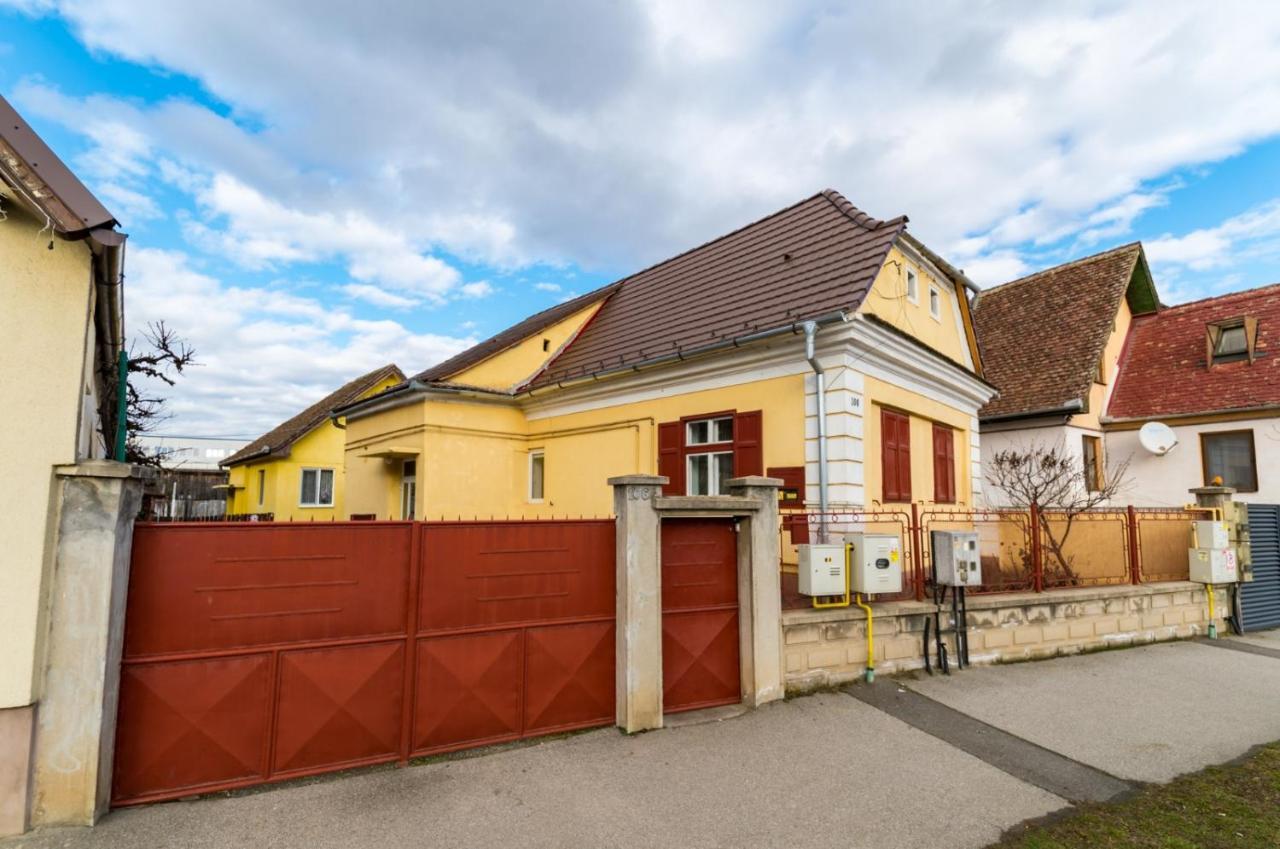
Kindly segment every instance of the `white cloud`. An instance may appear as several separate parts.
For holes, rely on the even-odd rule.
[[[316,300],[268,288],[230,285],[194,267],[192,258],[181,252],[142,247],[130,249],[127,318],[135,338],[151,323],[162,320],[196,349],[198,363],[172,387],[154,387],[169,400],[168,408],[184,433],[256,436],[357,376],[393,361],[407,373],[414,373],[473,344],[475,339],[413,333],[397,322],[364,320]]]
[[[1229,218],[1214,226],[1194,230],[1179,236],[1169,234],[1143,242],[1148,258],[1166,299],[1174,302],[1277,281],[1272,279],[1246,281],[1245,273],[1257,267],[1274,268],[1280,261],[1280,197]]]
[[[534,284],[533,288],[538,291],[549,292],[559,292],[563,289],[559,284],[544,282],[539,282]]]
[[[412,298],[392,293],[376,286],[365,284],[348,284],[341,287],[341,291],[351,298],[367,302],[376,306],[395,309],[406,309],[418,305],[419,301]]]
[[[944,2],[866,5],[689,2],[657,0],[603,4],[410,3],[376,16],[346,2],[174,4],[151,0],[66,0],[55,6],[91,48],[194,76],[232,109],[230,120],[192,103],[168,102],[124,112],[167,156],[179,149],[290,213],[249,246],[266,261],[285,262],[318,249],[300,230],[353,218],[369,226],[362,242],[391,239],[398,258],[375,264],[353,244],[368,284],[438,291],[443,270],[408,258],[436,249],[491,266],[575,262],[622,272],[671,254],[831,184],[876,216],[910,213],[913,231],[934,246],[982,236],[991,255],[1078,234],[1082,246],[1121,237],[1157,194],[1148,185],[1171,172],[1230,156],[1280,129],[1280,6],[1242,2],[1041,4]],[[971,266],[979,253],[956,258]]]
[[[494,287],[487,281],[477,281],[462,285],[459,290],[464,297],[474,299],[484,298],[492,295],[495,291]]]

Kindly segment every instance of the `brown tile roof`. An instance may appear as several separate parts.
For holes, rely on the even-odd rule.
[[[619,284],[613,283],[547,309],[527,318],[494,336],[414,376],[415,380],[426,382],[441,380],[466,369],[556,323],[578,311],[608,296]]]
[[[424,381],[439,380],[515,343],[596,300],[608,299],[580,334],[530,382],[537,387],[712,344],[845,309],[854,310],[861,304],[895,238],[905,230],[905,215],[885,222],[865,214],[834,190],[825,190],[785,209],[581,297],[538,314],[416,377]]]
[[[979,410],[980,419],[1062,409],[1075,401],[1085,405],[1097,367],[1119,309],[1142,254],[1141,243],[1132,243],[1046,270],[980,292],[974,301],[973,314],[986,379],[996,386],[1001,394]]]
[[[1131,327],[1107,414],[1108,419],[1143,419],[1280,406],[1280,283],[1270,286],[1160,309],[1157,313],[1136,318]],[[1256,354],[1253,364],[1245,360],[1206,366],[1206,324],[1245,316],[1258,319]]]
[[[392,376],[403,381],[404,375],[396,365],[389,364],[352,380],[335,391],[255,440],[219,464],[225,467],[270,457],[275,458],[287,456],[292,445],[298,440],[327,419],[331,411],[354,401],[378,383]]]

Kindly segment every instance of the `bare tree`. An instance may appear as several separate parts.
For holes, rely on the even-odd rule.
[[[142,336],[143,345],[132,344],[127,355],[126,438],[125,461],[138,465],[161,466],[167,453],[147,451],[138,442],[138,436],[152,431],[171,416],[164,409],[165,399],[144,389],[145,379],[154,379],[170,387],[174,386],[179,375],[196,363],[194,350],[161,320],[148,325]],[[109,446],[115,442],[117,398],[112,397],[106,407],[110,414],[103,416],[103,435]]]
[[[1059,572],[1065,583],[1074,583],[1077,579],[1072,556],[1067,553],[1066,545],[1076,519],[1086,512],[1106,504],[1127,487],[1128,458],[1117,463],[1110,462],[1097,475],[1087,473],[1082,460],[1066,451],[1062,444],[1054,447],[1034,443],[1024,448],[1003,450],[992,456],[987,473],[987,482],[1003,491],[1013,506],[1027,509],[1033,504],[1040,508],[1039,521],[1041,536],[1052,559],[1051,568]]]

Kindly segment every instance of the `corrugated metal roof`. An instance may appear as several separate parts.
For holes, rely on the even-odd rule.
[[[0,95],[0,165],[44,211],[63,235],[75,234],[99,228],[114,228],[117,224],[116,219],[97,199],[4,98]]]

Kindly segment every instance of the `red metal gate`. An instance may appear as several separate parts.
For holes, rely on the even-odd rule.
[[[544,522],[139,525],[135,530],[115,757],[114,805],[134,804],[389,761],[405,761],[412,756],[612,722],[614,713],[614,525],[612,521]]]
[[[739,642],[739,613],[736,534],[733,519],[672,519],[663,521],[661,539],[664,709],[667,713],[741,702]]]

